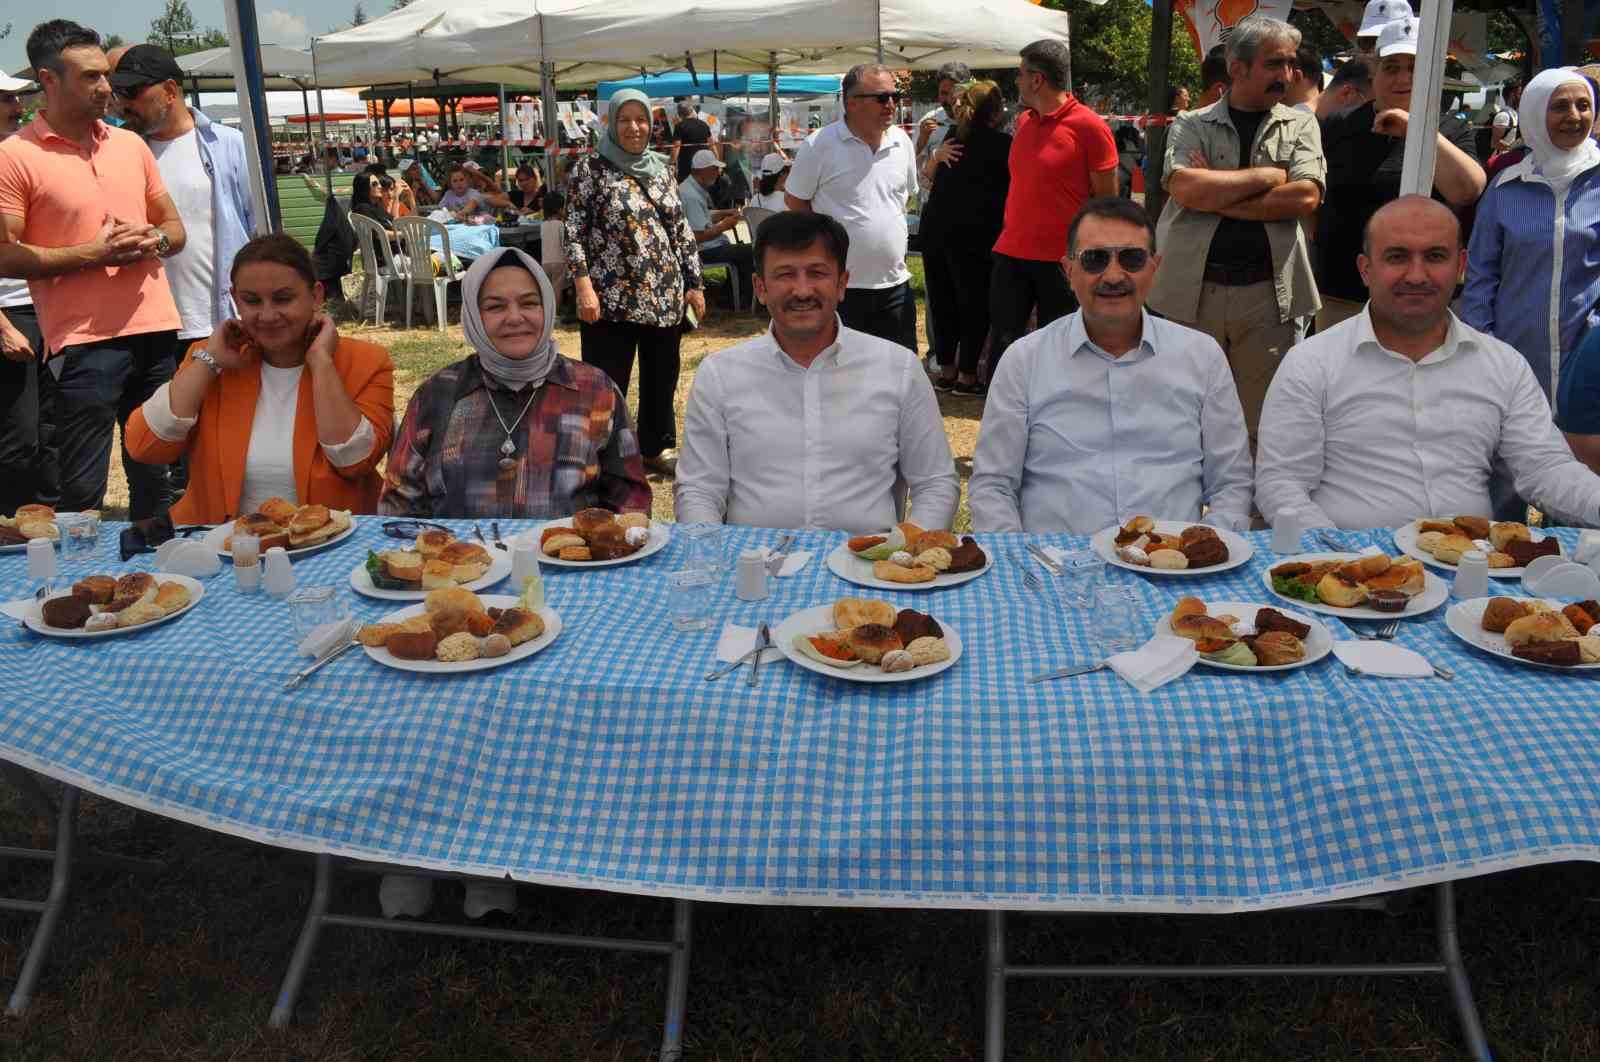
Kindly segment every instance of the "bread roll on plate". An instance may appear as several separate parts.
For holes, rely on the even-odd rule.
[[[1328,572],[1317,584],[1316,588],[1319,599],[1324,603],[1334,607],[1351,608],[1361,605],[1366,599],[1366,593],[1361,584],[1338,572]]]
[[[292,503],[283,498],[274,496],[262,503],[259,508],[259,512],[269,518],[280,527],[288,527],[295,517],[298,508]]]
[[[453,585],[433,590],[424,598],[424,610],[429,613],[445,608],[457,608],[467,611],[485,612],[482,601],[471,591]]]
[[[1158,548],[1149,553],[1150,566],[1155,569],[1168,570],[1183,570],[1189,566],[1188,558],[1179,549],[1167,548]]]
[[[834,626],[843,632],[870,623],[892,628],[898,616],[898,610],[886,601],[853,597],[837,600],[833,607]]]
[[[165,615],[175,613],[188,605],[190,601],[190,595],[188,589],[181,583],[174,581],[170,581],[161,584],[152,603]]]
[[[1380,554],[1361,556],[1342,564],[1335,570],[1342,576],[1354,582],[1361,582],[1383,574],[1390,568],[1393,562],[1387,555]]]
[[[447,546],[440,554],[438,559],[453,565],[452,578],[459,583],[472,582],[487,573],[492,563],[492,558],[487,549],[478,543],[457,541]]]
[[[1495,633],[1503,633],[1513,621],[1533,614],[1531,603],[1523,600],[1501,597],[1491,598],[1481,615],[1480,622],[1483,629]]]
[[[425,558],[430,559],[437,558],[448,545],[455,540],[453,535],[446,531],[434,529],[428,529],[419,533],[415,540],[415,550]]]
[[[422,567],[420,584],[422,589],[429,590],[454,586],[456,582],[454,577],[455,565],[438,557],[425,561]]]
[[[1499,522],[1492,524],[1488,538],[1494,550],[1503,552],[1508,544],[1513,541],[1531,541],[1532,537],[1529,529],[1525,524],[1516,522]]]
[[[1381,573],[1361,581],[1367,591],[1398,590],[1412,597],[1422,593],[1426,585],[1426,571],[1421,562],[1411,557],[1392,564]]]
[[[1513,647],[1531,642],[1568,640],[1577,637],[1578,633],[1566,617],[1558,612],[1543,612],[1513,620],[1506,628],[1504,634],[1507,644]]]
[[[425,562],[423,556],[415,550],[385,550],[378,555],[383,565],[385,574],[394,579],[417,585],[421,582]]]

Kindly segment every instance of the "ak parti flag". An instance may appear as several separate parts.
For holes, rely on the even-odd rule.
[[[1263,15],[1286,21],[1294,5],[1294,0],[1176,0],[1174,7],[1185,20],[1199,57],[1203,59],[1212,48],[1227,41],[1230,31],[1242,20],[1253,15]]]

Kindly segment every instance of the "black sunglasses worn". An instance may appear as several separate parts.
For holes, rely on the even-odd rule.
[[[871,99],[882,105],[893,103],[899,103],[904,97],[903,93],[896,91],[890,92],[868,93],[853,93],[851,98],[860,99]]]
[[[1120,267],[1126,272],[1135,273],[1142,271],[1149,262],[1150,254],[1147,248],[1134,246],[1092,248],[1081,250],[1073,257],[1086,272],[1095,275],[1103,273],[1109,266],[1114,254]]]
[[[119,98],[126,101],[131,101],[137,98],[149,85],[146,84],[134,86],[113,87],[113,94]]]

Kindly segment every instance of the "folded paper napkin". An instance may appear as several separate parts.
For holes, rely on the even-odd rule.
[[[1067,557],[1069,556],[1069,551],[1063,549],[1058,547],[1045,545],[1041,547],[1043,552],[1060,567],[1065,567]],[[1042,568],[1044,566],[1042,561],[1039,561]],[[1038,561],[1037,555],[1033,558]]]
[[[1141,693],[1149,693],[1187,673],[1197,661],[1198,653],[1195,641],[1173,635],[1156,635],[1137,650],[1113,655],[1107,662],[1111,669]]]
[[[1434,676],[1434,668],[1423,656],[1404,647],[1385,642],[1342,640],[1334,644],[1333,651],[1341,662],[1371,676],[1398,678],[1424,678]]]
[[[35,615],[35,600],[30,597],[13,601],[0,602],[0,612],[20,621],[31,615]]]
[[[785,558],[776,577],[781,578],[792,576],[804,568],[813,555],[810,551],[801,550],[788,553]],[[770,547],[763,547],[763,554],[769,562],[776,554]]]
[[[757,628],[728,624],[724,628],[719,639],[716,656],[719,661],[726,663],[734,662],[756,648]],[[761,658],[763,662],[771,662],[782,658],[782,653],[774,647],[764,651]]]
[[[353,617],[322,624],[310,631],[299,644],[298,651],[303,655],[318,659],[352,639],[361,625],[359,621]]]
[[[1580,532],[1574,559],[1581,564],[1591,564],[1600,559],[1600,531],[1592,530],[1584,530]]]

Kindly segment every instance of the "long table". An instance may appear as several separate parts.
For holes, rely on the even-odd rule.
[[[734,600],[729,579],[717,594],[713,630],[681,635],[668,623],[666,575],[683,555],[681,541],[638,563],[589,572],[545,568],[549,600],[566,627],[550,648],[514,666],[464,676],[411,676],[349,652],[292,693],[281,686],[298,667],[285,604],[263,595],[239,596],[226,564],[191,614],[132,635],[87,643],[46,639],[0,623],[0,680],[11,693],[0,713],[0,757],[122,803],[254,840],[327,855],[548,884],[718,902],[1052,911],[1235,912],[1352,898],[1546,862],[1600,858],[1600,689],[1590,678],[1511,665],[1462,646],[1443,627],[1443,609],[1404,624],[1398,641],[1452,667],[1456,681],[1354,678],[1333,660],[1275,676],[1196,670],[1148,696],[1107,672],[1036,686],[1024,679],[1051,666],[1097,659],[1093,611],[1064,608],[1052,587],[1026,585],[1024,543],[1086,544],[1066,536],[981,535],[997,564],[974,583],[930,593],[861,591],[830,574],[824,557],[844,536],[800,533],[813,561],[756,605]],[[722,623],[754,624],[857,592],[930,611],[961,633],[967,651],[956,667],[924,681],[868,688],[780,663],[764,667],[761,685],[704,681]],[[1140,588],[1147,629],[1182,595],[1268,602],[1260,572],[1273,561],[1264,533],[1248,566],[1184,581],[1125,576]],[[346,579],[368,550],[394,544],[369,516],[346,543],[294,563],[298,585],[338,585],[357,615],[374,620],[399,606],[356,596]],[[62,574],[153,568],[151,556],[120,565],[109,526],[97,562]],[[25,592],[23,557],[0,556],[0,590],[11,599]],[[778,530],[728,529],[734,548],[775,543]],[[1340,535],[1351,548],[1394,545],[1379,532]]]

